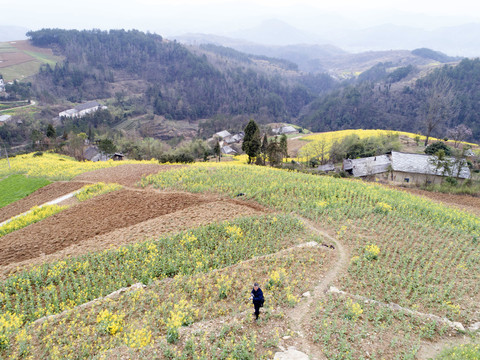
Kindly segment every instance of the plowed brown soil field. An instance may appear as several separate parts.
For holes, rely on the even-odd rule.
[[[60,250],[47,255],[41,256],[18,262],[11,263],[4,266],[0,266],[0,279],[20,269],[41,263],[53,262],[64,259],[70,256],[76,256],[96,251],[100,251],[109,248],[113,248],[149,239],[156,239],[170,233],[174,233],[215,222],[230,220],[240,216],[258,215],[264,213],[265,210],[256,204],[252,204],[236,200],[226,199],[211,199],[214,201],[204,203],[197,206],[193,206],[174,212],[163,215],[157,217],[134,225],[129,227],[116,229],[108,233],[91,237],[82,241],[77,242]]]
[[[4,207],[0,209],[0,223],[12,217],[27,211],[33,207],[33,206],[40,205],[53,200],[81,188],[86,183],[78,182],[56,182],[43,187],[26,197]]]
[[[161,171],[167,171],[180,166],[172,165],[142,164],[128,164],[115,167],[107,168],[84,173],[79,175],[72,180],[76,181],[99,182],[112,182],[127,186],[133,186],[140,181],[143,176],[157,173]]]
[[[0,238],[0,265],[5,265],[9,263],[35,258],[41,254],[50,254],[95,236],[108,233],[116,229],[128,227],[156,217],[184,209],[191,206],[197,206],[210,201],[207,197],[185,193],[163,193],[152,191],[143,191],[122,190],[103,195],[81,203],[44,220],[40,222],[6,235]]]

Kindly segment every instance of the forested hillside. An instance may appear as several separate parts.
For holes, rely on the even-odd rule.
[[[289,85],[279,77],[273,77],[253,71],[247,67],[239,67],[224,69],[218,68],[209,63],[205,56],[196,56],[181,44],[165,40],[160,35],[148,34],[133,30],[88,31],[46,29],[27,33],[34,45],[52,47],[66,58],[65,62],[54,67],[44,66],[34,82],[35,89],[44,99],[63,98],[76,102],[113,96],[110,84],[126,77],[148,82],[148,89],[141,100],[145,106],[150,106],[156,114],[173,119],[195,119],[211,117],[219,113],[232,115],[243,114],[255,115],[262,112],[272,119],[289,119],[297,116],[300,110],[314,98],[311,91],[300,85]]]
[[[409,85],[396,83],[416,70],[412,67],[400,68],[393,72],[387,73],[383,64],[378,65],[361,75],[357,83],[349,85],[317,99],[309,107],[309,111],[299,119],[299,124],[314,131],[325,131],[356,128],[368,128],[391,129],[424,133],[433,125],[432,136],[445,137],[448,129],[463,124],[471,128],[473,133],[471,140],[480,140],[480,59],[464,59],[457,66],[447,65],[437,69],[426,76],[413,81]]]

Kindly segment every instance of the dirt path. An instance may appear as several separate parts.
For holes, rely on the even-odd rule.
[[[304,297],[302,301],[290,311],[286,313],[289,320],[291,330],[295,331],[299,336],[296,340],[295,348],[300,351],[309,355],[311,359],[325,359],[321,347],[312,342],[312,335],[307,332],[304,326],[311,321],[311,313],[314,309],[312,307],[313,301],[324,297],[330,286],[338,277],[340,273],[346,269],[348,265],[349,254],[347,249],[336,239],[320,228],[313,222],[301,217],[307,228],[314,233],[323,237],[334,246],[337,259],[334,266],[324,275],[322,280],[315,286],[309,297]]]

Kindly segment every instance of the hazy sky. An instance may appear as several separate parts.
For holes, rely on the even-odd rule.
[[[478,16],[472,17],[472,14],[480,14],[480,3],[469,0],[401,0],[339,0],[327,1],[301,0],[297,1],[283,0],[231,1],[207,0],[89,0],[76,1],[54,0],[0,0],[1,25],[15,25],[35,29],[46,27],[77,28],[98,28],[102,29],[117,28],[148,30],[163,35],[181,34],[187,32],[209,32],[221,34],[227,34],[232,31],[255,26],[266,19],[275,18],[283,20],[309,31],[315,31],[316,27],[329,26],[349,26],[353,28],[388,23],[418,27],[432,28],[469,22],[478,21]],[[428,18],[412,16],[411,13],[428,15]],[[330,14],[331,24],[321,15]],[[319,23],[318,18],[324,19]]]

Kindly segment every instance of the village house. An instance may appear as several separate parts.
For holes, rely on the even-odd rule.
[[[78,105],[75,107],[71,109],[66,110],[59,113],[59,117],[70,117],[68,118],[77,117],[82,117],[90,113],[92,113],[98,110],[103,109],[107,109],[107,107],[102,105],[96,101],[92,101]]]
[[[224,130],[213,135],[213,140],[218,140],[221,148],[228,147],[225,151],[233,151],[234,153],[238,153],[234,150],[229,146],[231,145],[242,142],[245,135],[244,132],[240,132],[237,134],[233,135],[227,131],[225,130]]]
[[[218,132],[214,134],[213,138],[215,138],[219,140],[224,140],[226,138],[231,136],[231,135],[228,131],[224,130],[225,131]]]
[[[272,129],[273,134],[278,135],[298,133],[298,130],[296,129],[292,126],[283,126],[283,127]]]
[[[5,84],[3,79],[1,77],[0,79],[0,92],[5,92]]]
[[[228,146],[224,146],[221,148],[221,152],[224,154],[229,155],[236,155],[237,153],[237,151],[236,151],[231,147],[227,145]]]
[[[462,181],[471,177],[470,170],[466,164],[459,168],[455,163],[447,174],[442,167],[438,168],[434,164],[436,157],[431,155],[404,153],[392,151],[391,153],[383,155],[357,159],[344,159],[343,164],[343,169],[355,177],[365,178],[374,176],[378,179],[399,184],[403,184],[407,183],[412,184],[437,184],[442,182],[446,176],[452,176]],[[453,162],[453,158],[446,158]]]

